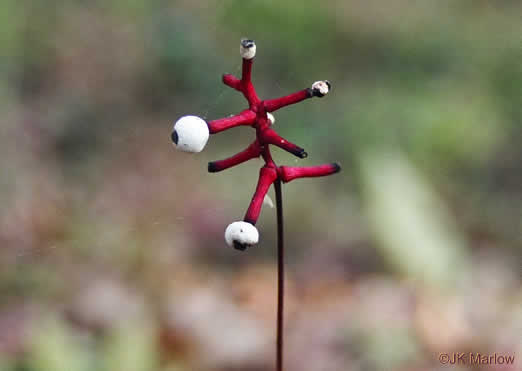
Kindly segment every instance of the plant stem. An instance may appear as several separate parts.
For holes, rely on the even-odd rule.
[[[278,277],[277,314],[277,328],[276,361],[276,371],[283,371],[283,340],[284,318],[284,246],[283,223],[283,211],[282,198],[281,181],[279,178],[275,180],[274,184],[276,200],[277,226]]]

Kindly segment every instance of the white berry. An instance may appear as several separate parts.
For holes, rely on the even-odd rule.
[[[242,38],[240,45],[240,54],[242,58],[247,59],[251,59],[255,57],[256,51],[256,45],[254,41],[255,40],[243,39]]]
[[[202,151],[208,141],[209,135],[209,131],[207,123],[201,118],[196,116],[192,116],[184,116],[177,120],[173,127],[172,138],[174,144],[178,150],[195,153]]]
[[[329,81],[325,80],[326,81],[317,81],[312,84],[312,90],[320,97],[324,96],[324,95],[328,94],[329,91],[331,86]]]
[[[253,225],[247,222],[241,221],[231,223],[226,229],[225,232],[225,240],[228,246],[243,250],[257,243],[259,239],[259,234],[257,228]]]

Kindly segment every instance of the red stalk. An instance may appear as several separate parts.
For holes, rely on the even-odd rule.
[[[260,101],[254,88],[251,79],[251,74],[253,62],[253,58],[251,59],[243,59],[242,66],[242,74],[241,85],[242,89],[241,90],[249,103],[251,109],[256,110],[256,106],[258,105]]]
[[[247,59],[243,58],[242,61],[242,76],[241,81],[244,83],[251,83],[251,75],[253,63],[253,58],[251,59]]]
[[[337,163],[325,164],[316,166],[304,167],[299,167],[279,166],[279,175],[282,181],[286,183],[298,178],[311,177],[316,177],[327,176],[336,173],[340,171],[340,167]]]
[[[236,90],[241,91],[241,80],[230,74],[225,74],[222,76],[222,80],[224,84]]]
[[[311,89],[305,89],[286,96],[264,101],[264,106],[267,112],[272,112],[286,106],[300,102],[304,100],[312,97]]]
[[[303,158],[307,157],[307,154],[304,149],[288,141],[277,134],[273,129],[269,128],[265,128],[264,130],[260,130],[260,140],[264,143],[271,144],[279,147],[298,157]]]
[[[207,123],[208,125],[210,134],[214,134],[237,126],[244,125],[251,125],[255,122],[256,118],[256,113],[248,109],[236,115],[230,117],[214,120]]]
[[[276,169],[273,166],[265,166],[260,169],[259,179],[257,186],[249,207],[245,215],[244,220],[245,221],[255,225],[260,214],[264,198],[269,188],[278,176]]]
[[[260,146],[257,140],[256,140],[246,149],[242,151],[231,157],[221,160],[208,163],[208,172],[218,172],[224,170],[242,163],[247,161],[253,158],[260,156],[261,152]]]

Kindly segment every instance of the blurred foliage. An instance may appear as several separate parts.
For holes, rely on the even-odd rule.
[[[258,46],[253,78],[261,97],[281,96],[325,77],[334,83],[331,95],[276,112],[279,133],[308,150],[309,158],[299,161],[280,151],[273,155],[279,164],[309,164],[339,160],[344,170],[334,177],[293,183],[284,189],[288,262],[286,370],[440,370],[436,353],[466,351],[515,354],[520,367],[522,319],[522,91],[521,2],[509,0],[371,1],[184,1],[148,0],[65,1],[3,0],[0,12],[0,105],[4,117],[0,129],[0,370],[20,371],[101,370],[224,371],[269,369],[273,366],[275,305],[275,212],[265,209],[259,222],[261,243],[244,255],[223,247],[223,230],[228,223],[241,217],[251,196],[259,164],[253,162],[217,175],[206,174],[206,162],[232,155],[253,137],[247,128],[211,137],[206,150],[195,157],[173,151],[169,136],[174,119],[188,113],[214,119],[238,112],[246,106],[243,97],[220,83],[222,72],[240,74],[239,38],[254,37]]]

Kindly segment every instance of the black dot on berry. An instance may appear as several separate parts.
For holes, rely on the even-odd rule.
[[[171,135],[171,138],[173,142],[177,145],[179,140],[179,138],[176,130],[174,130]]]

